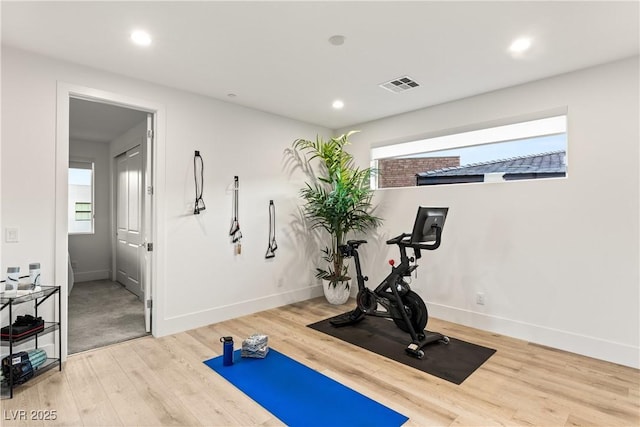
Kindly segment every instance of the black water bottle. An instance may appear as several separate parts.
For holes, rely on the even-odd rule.
[[[223,366],[231,366],[233,363],[233,353],[234,349],[233,348],[234,344],[233,342],[233,338],[229,336],[221,337],[220,340],[223,344]]]

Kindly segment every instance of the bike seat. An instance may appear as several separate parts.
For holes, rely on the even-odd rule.
[[[347,243],[347,245],[352,246],[350,247],[356,248],[361,244],[367,243],[367,241],[365,240],[348,240]]]

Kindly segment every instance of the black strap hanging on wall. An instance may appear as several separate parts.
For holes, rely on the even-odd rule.
[[[232,238],[232,243],[239,243],[242,236],[240,229],[238,218],[239,218],[239,214],[238,210],[239,208],[238,204],[239,190],[239,181],[238,176],[234,176],[234,185],[232,195],[233,200],[232,201],[233,206],[232,209],[232,217],[231,226],[229,234]]]
[[[269,234],[268,247],[265,256],[266,260],[267,259],[275,257],[275,253],[277,246],[275,235],[275,206],[273,200],[270,200],[269,205]]]
[[[194,157],[194,170],[195,192],[194,214],[198,214],[206,208],[203,198],[203,167],[204,169],[203,160],[199,151],[196,150]],[[198,168],[200,172],[199,175],[199,179],[198,181]]]

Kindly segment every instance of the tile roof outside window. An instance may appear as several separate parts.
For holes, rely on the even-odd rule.
[[[490,161],[423,172],[416,174],[416,185],[434,185],[492,181],[507,181],[529,179],[552,178],[566,177],[565,151],[556,151]],[[490,174],[498,175],[497,179]]]

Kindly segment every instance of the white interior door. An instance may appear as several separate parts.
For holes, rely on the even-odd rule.
[[[116,157],[116,164],[117,181],[116,190],[116,280],[126,286],[126,288],[144,301],[143,290],[141,280],[144,246],[142,225],[143,179],[143,158],[141,146],[139,145]]]

